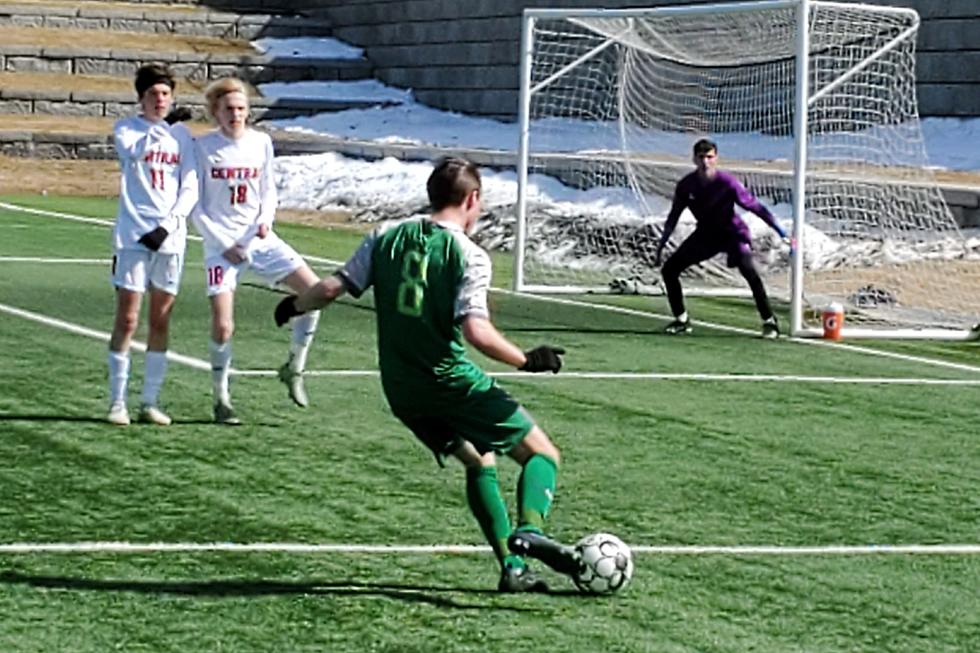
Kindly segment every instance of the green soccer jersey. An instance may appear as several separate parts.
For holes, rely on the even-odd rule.
[[[487,296],[491,275],[491,264],[488,254],[469,239],[461,229],[451,224],[438,224],[426,218],[412,218],[376,231],[366,238],[359,249],[338,273],[355,297],[373,285],[377,315],[379,365],[385,394],[396,414],[440,413],[458,408],[469,396],[487,391],[494,383],[482,370],[467,358],[461,328],[461,320],[470,314],[488,317]]]

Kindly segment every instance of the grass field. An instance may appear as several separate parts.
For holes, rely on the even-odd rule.
[[[236,369],[232,395],[246,425],[236,428],[213,426],[207,356],[208,317],[199,243],[192,241],[172,327],[171,351],[188,358],[171,362],[162,402],[176,422],[171,428],[103,424],[107,404],[105,340],[114,310],[107,265],[113,201],[6,196],[3,201],[98,220],[86,221],[0,209],[0,651],[263,651],[866,652],[976,651],[980,626],[980,455],[977,425],[980,372],[977,344],[874,342],[859,346],[760,340],[753,308],[739,301],[691,301],[692,315],[721,328],[700,324],[689,338],[664,337],[666,300],[632,297],[551,301],[496,291],[491,297],[496,323],[520,345],[559,344],[569,350],[562,375],[505,375],[500,382],[526,405],[564,452],[551,530],[566,541],[600,529],[616,533],[636,548],[636,575],[622,595],[600,599],[579,596],[568,581],[551,574],[552,595],[516,596],[495,593],[496,567],[466,506],[460,468],[441,470],[386,409],[376,375],[372,302],[344,299],[325,313],[309,362],[311,409],[295,409],[271,373],[284,359],[289,333],[274,329],[270,313],[279,296],[255,284],[242,287],[237,298]],[[325,273],[352,251],[357,234],[282,224],[277,230]],[[191,550],[209,543],[338,545],[321,550]],[[167,544],[159,550],[43,550],[40,545],[83,543]],[[143,357],[136,353],[130,402],[138,401]],[[507,497],[514,493],[515,465],[500,464]],[[509,260],[498,258],[495,286],[509,286]]]

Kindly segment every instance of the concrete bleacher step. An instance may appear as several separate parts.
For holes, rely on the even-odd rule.
[[[24,114],[107,117],[119,118],[136,112],[136,98],[131,79],[104,75],[77,75],[53,73],[37,74],[0,72],[0,114]],[[254,120],[280,119],[311,115],[316,113],[377,106],[386,103],[366,100],[338,100],[314,98],[277,98],[263,97],[254,86],[250,86],[251,115]],[[177,79],[176,102],[191,109],[195,117],[203,120],[206,116],[204,92],[206,82],[199,80]]]
[[[0,127],[0,150],[21,155],[103,157],[112,120],[136,112],[136,99],[131,80],[138,66],[151,61],[167,62],[178,78],[177,100],[202,120],[205,115],[203,91],[210,80],[235,74],[255,86],[265,82],[358,80],[372,77],[372,66],[366,59],[277,57],[259,53],[248,42],[259,37],[326,36],[331,31],[328,24],[302,16],[270,13],[241,14],[214,8],[215,2],[203,4],[106,0],[17,0],[0,5],[0,116],[20,116],[15,126]],[[267,98],[252,92],[252,113],[255,120],[285,118],[383,104],[375,101],[304,98]],[[100,126],[98,135],[81,131],[74,139],[62,131],[51,131],[49,118],[60,116],[65,124],[80,125],[79,118]]]
[[[196,4],[153,3],[95,0],[80,3],[76,0],[14,0],[0,6],[0,26],[66,28],[136,32],[169,33],[251,40],[262,37],[325,36],[331,33],[331,24],[305,16],[262,13],[242,14],[216,10]]]
[[[237,75],[253,83],[272,81],[327,80],[363,79],[371,76],[372,67],[366,59],[278,57],[260,54],[244,40],[156,33],[151,40],[143,33],[36,27],[22,28],[0,26],[0,70],[8,72],[54,72],[74,74],[98,74],[131,77],[138,66],[147,61],[162,61],[168,63],[176,75],[191,79],[208,80],[230,75]]]
[[[0,154],[54,158],[107,159],[117,158],[112,143],[111,131],[115,118],[91,116],[72,117],[70,121],[56,115],[0,115]],[[516,153],[507,151],[495,150],[480,150],[405,143],[381,143],[276,129],[260,124],[256,127],[271,134],[277,155],[289,155],[334,152],[357,158],[376,159],[391,157],[406,161],[432,161],[442,156],[464,154],[480,166],[509,167],[516,164]],[[192,121],[187,124],[196,136],[214,128],[204,121]]]

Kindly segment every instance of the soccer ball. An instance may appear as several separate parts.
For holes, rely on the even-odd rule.
[[[583,593],[605,595],[616,593],[623,589],[629,582],[632,576],[634,567],[631,550],[624,542],[614,535],[606,533],[596,533],[582,538],[574,547],[581,557],[582,564],[580,570],[572,577],[576,585]]]

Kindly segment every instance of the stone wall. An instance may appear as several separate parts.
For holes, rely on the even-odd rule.
[[[471,113],[510,118],[516,114],[518,81],[518,49],[522,10],[528,6],[596,7],[613,8],[678,4],[678,0],[563,0],[559,2],[516,0],[310,0],[292,4],[327,18],[334,26],[334,36],[365,48],[379,78],[392,85],[413,89],[420,101],[437,107]],[[980,0],[865,0],[871,3],[913,7],[922,17],[918,48],[918,91],[921,114],[935,116],[980,116]]]

